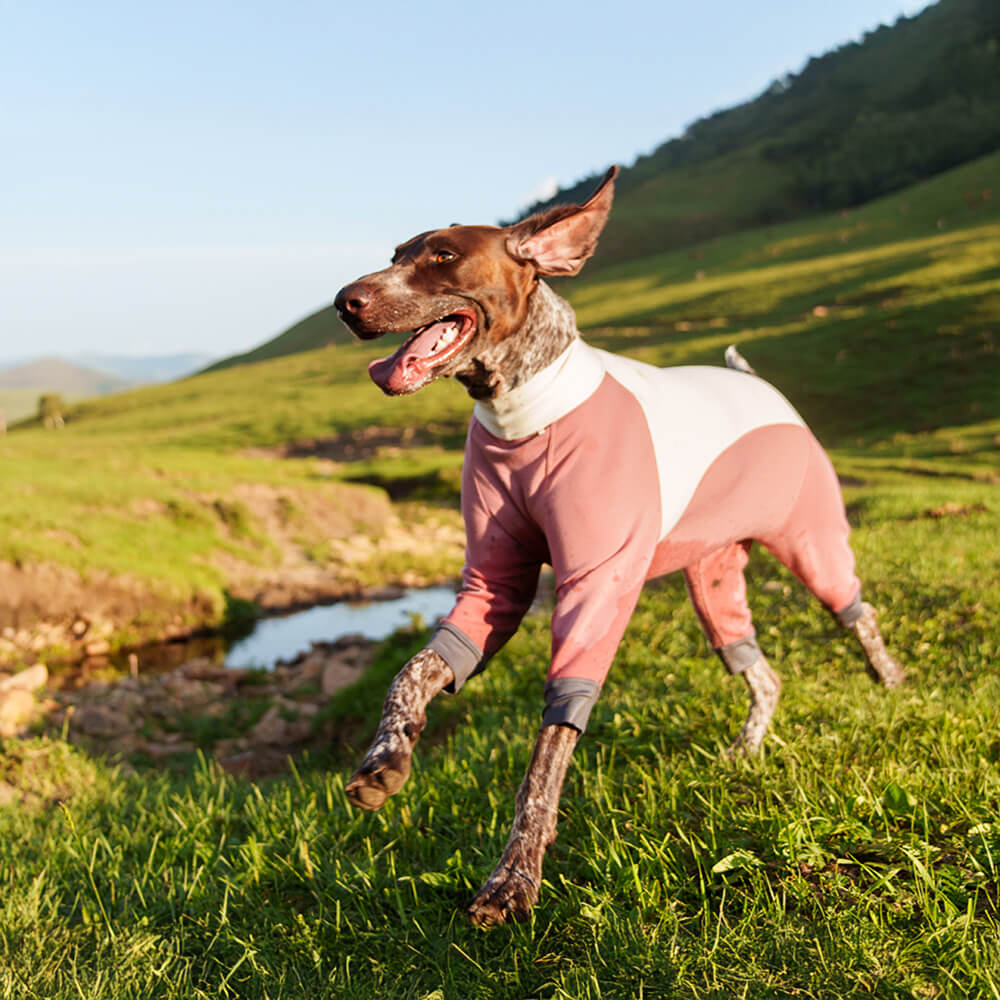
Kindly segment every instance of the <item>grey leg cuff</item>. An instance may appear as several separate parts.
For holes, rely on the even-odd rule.
[[[590,714],[600,692],[600,686],[595,681],[579,678],[557,678],[545,684],[545,697],[546,705],[542,719],[542,727],[561,724],[571,726],[581,733],[585,731]]]
[[[741,673],[763,656],[754,634],[748,637],[715,649],[717,654],[730,674],[737,674]]]
[[[845,628],[850,628],[860,619],[863,613],[863,604],[860,588],[857,594],[851,603],[841,610],[833,612],[835,618],[840,625]]]
[[[441,622],[427,646],[439,654],[453,671],[455,682],[444,689],[450,693],[455,693],[461,689],[469,678],[484,669],[486,662],[483,656],[483,651],[467,636],[459,629],[447,622]]]

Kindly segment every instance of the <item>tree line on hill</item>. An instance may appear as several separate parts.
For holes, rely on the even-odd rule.
[[[892,27],[880,26],[857,41],[810,60],[799,73],[777,80],[756,99],[696,121],[680,137],[669,140],[622,172],[617,189],[622,196],[668,171],[704,164],[737,153],[750,151],[781,170],[784,180],[779,190],[753,207],[752,223],[767,224],[803,214],[855,206],[1000,148],[1000,2],[996,0],[942,0],[912,18],[900,17]],[[560,202],[577,202],[589,194],[600,176],[595,174],[530,207],[524,215]]]

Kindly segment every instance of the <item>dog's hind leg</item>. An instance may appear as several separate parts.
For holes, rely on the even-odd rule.
[[[889,652],[880,631],[874,607],[866,602],[860,602],[860,595],[856,602],[858,606],[850,616],[854,621],[844,622],[844,612],[839,613],[835,616],[856,635],[863,649],[872,678],[890,689],[899,686],[905,679],[905,673],[901,665]]]
[[[831,612],[841,626],[852,631],[861,643],[871,675],[888,688],[897,687],[904,679],[904,670],[889,653],[880,632],[874,607],[861,600],[861,583],[855,574],[853,553],[849,544],[849,527],[835,471],[829,459],[817,443],[813,442],[809,456],[809,462],[796,503],[782,529],[760,540],[781,562],[788,567]]]
[[[371,747],[359,767],[346,786],[346,792],[353,804],[368,810],[379,810],[389,796],[399,791],[409,776],[413,748],[426,724],[426,707],[429,701],[455,680],[452,670],[436,650],[425,648],[416,654],[397,675],[389,689],[383,708],[383,714]]]
[[[778,702],[782,686],[780,678],[771,668],[764,656],[760,655],[753,663],[741,672],[749,690],[751,702],[746,720],[740,732],[732,744],[729,751],[733,755],[750,755],[758,751],[769,726]]]
[[[544,727],[539,734],[528,769],[517,794],[515,817],[511,832],[499,863],[468,907],[467,914],[472,923],[482,927],[491,927],[513,920],[525,920],[538,897],[545,851],[556,838],[557,812],[562,788],[572,754],[580,733],[570,725],[556,724]]]
[[[781,690],[781,680],[770,666],[758,646],[746,597],[746,588],[743,574],[752,542],[744,541],[723,547],[684,570],[689,596],[708,640],[730,673],[743,675],[750,697],[750,705],[746,721],[730,749],[731,754],[752,754],[759,750],[777,706]]]

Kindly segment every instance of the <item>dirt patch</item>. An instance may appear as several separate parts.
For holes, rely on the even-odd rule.
[[[121,576],[94,573],[85,578],[70,568],[54,564],[29,564],[20,566],[0,561],[0,663],[18,661],[44,650],[64,650],[67,656],[87,655],[88,646],[93,653],[105,645],[115,630],[138,620],[145,622],[150,633],[169,638],[190,631],[193,622],[208,621],[217,616],[216,607],[208,596],[167,600],[148,583]]]
[[[937,519],[948,517],[966,517],[975,513],[983,513],[987,511],[987,507],[981,503],[966,505],[959,504],[953,501],[948,501],[942,505],[923,511],[922,517]]]

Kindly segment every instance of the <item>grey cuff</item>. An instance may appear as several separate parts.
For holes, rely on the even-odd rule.
[[[760,658],[762,654],[754,634],[721,647],[716,648],[715,651],[730,674],[739,674],[743,672]]]
[[[545,684],[545,698],[546,704],[542,719],[542,727],[561,724],[571,726],[581,733],[585,731],[590,714],[600,692],[600,685],[590,679],[574,678],[557,678]]]
[[[849,628],[855,624],[863,615],[863,604],[860,588],[857,594],[850,604],[838,611],[833,611],[833,614],[838,623],[845,628]]]
[[[455,693],[461,689],[469,678],[484,669],[486,662],[481,649],[459,629],[447,621],[440,623],[427,646],[439,654],[453,671],[455,681],[444,689],[450,693]]]

